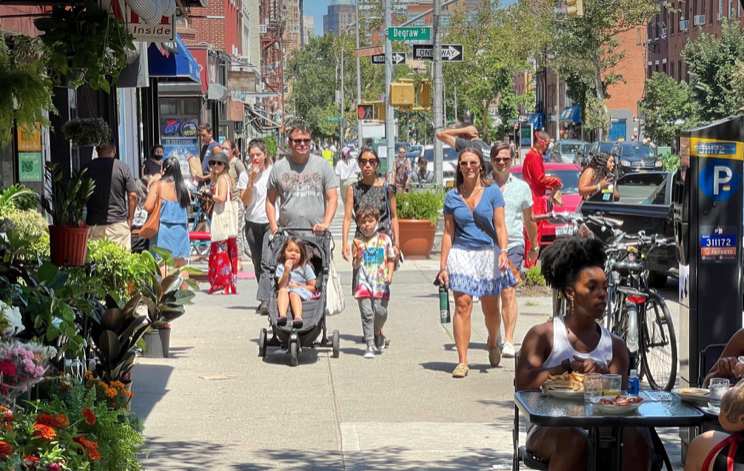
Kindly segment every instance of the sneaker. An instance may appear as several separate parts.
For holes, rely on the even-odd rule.
[[[374,337],[374,343],[378,350],[381,352],[385,349],[385,337],[381,334],[375,334]]]
[[[375,356],[375,351],[374,347],[370,345],[370,346],[367,347],[364,354],[364,358],[371,359],[373,359]]]
[[[506,342],[503,347],[502,355],[506,358],[514,358],[515,354],[515,349],[513,343],[507,342]]]

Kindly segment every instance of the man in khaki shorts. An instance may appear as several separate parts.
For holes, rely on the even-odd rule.
[[[110,142],[97,147],[98,157],[85,165],[86,173],[95,183],[95,189],[87,204],[86,225],[91,226],[90,239],[95,240],[106,238],[131,251],[131,228],[137,203],[137,190],[135,181],[128,166],[116,158],[116,147],[114,143]]]

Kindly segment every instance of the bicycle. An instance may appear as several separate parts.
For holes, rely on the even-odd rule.
[[[196,208],[193,218],[193,222],[191,228],[191,232],[197,232],[210,233],[211,221],[210,215],[213,205],[213,201],[210,194],[203,192],[196,192],[192,194],[193,199],[191,203],[192,211]],[[211,240],[207,239],[194,239],[190,241],[191,251],[200,256],[209,256]]]

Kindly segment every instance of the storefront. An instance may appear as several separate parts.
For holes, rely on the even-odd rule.
[[[564,109],[559,118],[561,127],[560,134],[562,139],[576,139],[581,140],[582,138],[581,111],[579,106],[569,106]]]

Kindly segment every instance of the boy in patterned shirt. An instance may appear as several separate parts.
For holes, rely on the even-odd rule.
[[[380,217],[379,209],[368,204],[360,208],[356,216],[356,222],[364,237],[353,239],[352,259],[353,269],[357,272],[356,276],[357,284],[354,288],[354,296],[358,301],[360,310],[365,341],[367,345],[364,358],[375,358],[375,346],[380,354],[385,347],[384,338],[381,331],[387,319],[387,308],[390,297],[390,287],[394,271],[395,261],[395,254],[392,241],[387,235],[378,232],[378,225]]]

